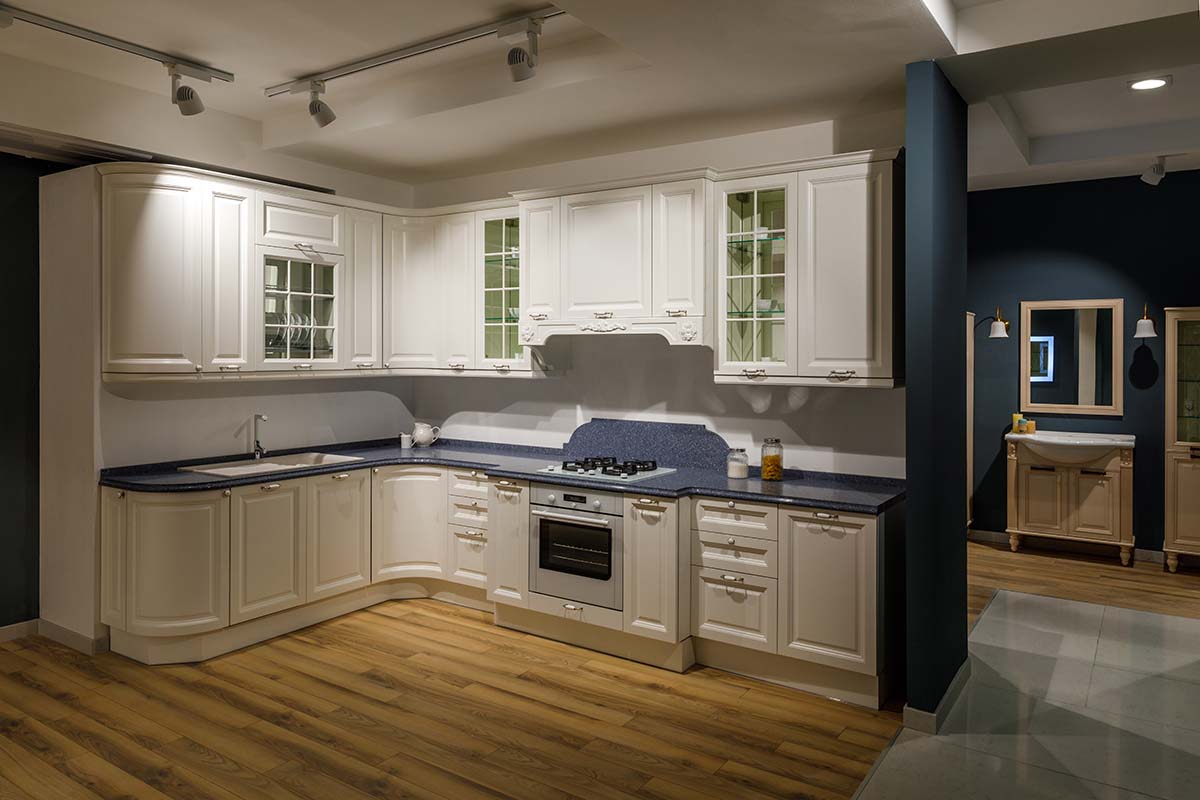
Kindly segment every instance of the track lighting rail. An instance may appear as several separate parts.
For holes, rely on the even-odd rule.
[[[323,72],[305,76],[266,88],[264,92],[267,98],[290,93],[307,92],[313,81],[323,82],[346,76],[440,49],[494,34],[503,27],[531,19],[542,20],[567,13],[552,5],[531,12],[462,30],[454,33],[344,64]]]
[[[135,55],[167,65],[175,65],[181,74],[205,80],[214,79],[233,83],[235,77],[233,73],[212,67],[193,60],[156,50],[24,10],[4,3],[0,3],[0,18],[18,20]]]

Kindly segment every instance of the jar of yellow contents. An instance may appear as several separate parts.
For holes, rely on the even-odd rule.
[[[781,481],[783,477],[783,449],[779,438],[766,438],[762,446],[761,457],[761,481]]]

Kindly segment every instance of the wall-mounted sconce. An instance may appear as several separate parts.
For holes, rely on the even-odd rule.
[[[1157,338],[1157,334],[1155,329],[1153,320],[1148,317],[1148,304],[1144,304],[1143,317],[1137,321],[1135,333],[1133,338],[1137,339],[1152,338]]]
[[[991,325],[989,331],[989,338],[994,339],[1004,339],[1009,338],[1010,321],[1003,319],[1001,309],[998,305],[993,316],[984,317],[976,323],[976,328],[985,323],[991,321]]]

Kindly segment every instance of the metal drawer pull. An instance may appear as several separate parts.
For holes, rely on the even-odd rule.
[[[303,363],[294,365],[294,369],[299,370],[311,370],[314,366],[310,363]]]
[[[1056,470],[1055,466],[1043,465],[1031,465],[1031,469],[1035,471],[1043,471],[1052,472]]]
[[[815,512],[814,515],[816,518],[824,520],[835,520],[839,519],[838,514],[823,512]]]
[[[452,369],[465,369],[465,362],[448,362],[448,367]]]
[[[473,507],[478,507],[479,503],[477,500],[474,500],[469,503]]]
[[[744,582],[745,578],[741,576],[731,575],[727,574],[725,575],[721,575],[721,580],[731,582]]]
[[[230,492],[232,491],[227,489],[223,491],[223,496],[228,497],[230,497],[232,493]]]
[[[374,363],[359,363],[354,366],[360,369],[369,369],[375,367]]]
[[[497,486],[506,487],[510,487],[514,485],[511,481],[505,480],[497,480]]]
[[[613,317],[613,312],[609,311],[597,311],[593,313],[594,318],[601,319],[608,319]]]
[[[563,608],[569,611],[581,611],[584,609],[580,606],[568,603],[563,603]]]
[[[470,477],[474,478],[477,477],[477,471],[473,469],[470,473]]]
[[[535,320],[545,320],[548,318],[548,314],[544,312],[539,312],[529,311],[528,314],[529,318]]]
[[[1080,473],[1084,475],[1095,476],[1107,476],[1108,473],[1104,470],[1090,469],[1082,469]]]
[[[505,373],[511,371],[511,366],[507,364],[493,364],[494,369],[499,372],[503,372]]]
[[[125,498],[125,491],[121,490],[120,490],[116,492],[116,497],[117,499],[121,499]]]
[[[221,371],[236,371],[240,370],[240,365],[218,365],[218,369]]]
[[[732,545],[736,545],[736,539],[733,537],[728,537],[727,542],[727,544]]]
[[[766,377],[766,372],[765,368],[759,368],[757,369],[743,369],[743,373],[745,377],[753,378],[754,377]]]
[[[342,473],[338,474],[332,475],[332,479],[336,481],[340,481],[348,479],[350,477],[349,473]]]
[[[829,377],[835,379],[848,379],[852,377],[856,374],[856,371],[852,369],[846,370],[831,370],[829,373]]]
[[[685,309],[666,309],[666,315],[669,317],[685,317],[688,315],[688,311]]]
[[[271,492],[276,490],[280,488],[280,484],[276,483],[273,483],[260,486],[260,490],[264,492]]]
[[[472,530],[468,530],[464,531],[464,535],[469,537],[476,538],[484,538],[484,533]]]
[[[736,503],[732,500],[727,502],[727,504],[729,508],[734,508],[736,507]]]

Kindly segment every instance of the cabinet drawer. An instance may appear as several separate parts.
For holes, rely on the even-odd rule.
[[[488,543],[486,530],[455,525],[448,525],[448,550],[447,579],[457,583],[487,588],[486,552]]]
[[[691,531],[691,558],[694,566],[737,572],[772,578],[777,578],[777,541],[705,531]]]
[[[530,592],[529,597],[529,609],[537,612],[586,623],[619,631],[623,630],[623,612],[574,601],[566,601],[559,598]]]
[[[259,193],[257,239],[259,244],[297,247],[323,253],[344,254],[343,228],[344,209],[332,205],[280,195]]]
[[[449,493],[459,497],[487,499],[489,488],[487,476],[483,470],[453,469],[449,471]]]
[[[775,579],[693,566],[692,571],[692,632],[694,636],[752,649],[775,653],[777,648],[777,583]]]
[[[488,500],[470,497],[449,496],[447,520],[449,524],[484,529],[488,528]]]
[[[765,539],[777,540],[778,507],[772,504],[757,503],[711,498],[700,498],[693,503],[693,515],[692,528],[696,530]]]

